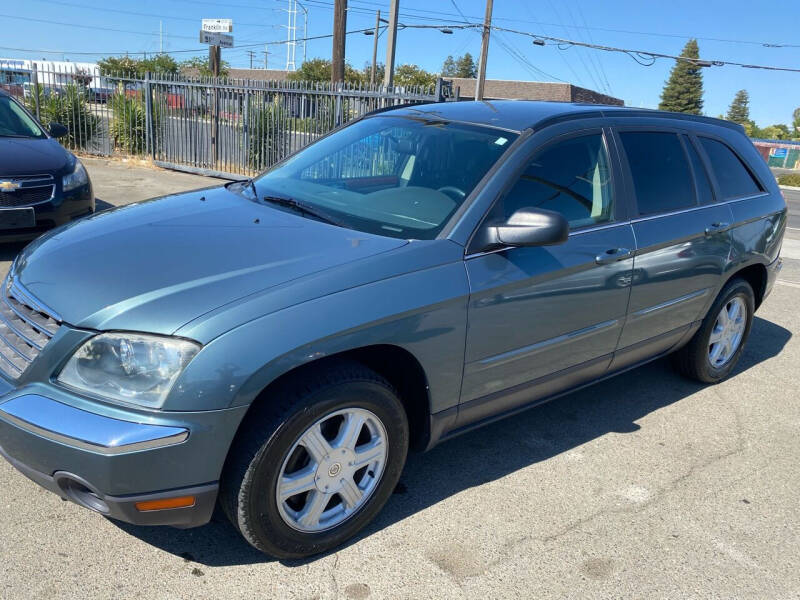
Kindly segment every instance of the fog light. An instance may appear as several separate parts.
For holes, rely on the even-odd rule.
[[[194,496],[184,496],[173,498],[138,502],[134,505],[138,511],[143,512],[162,510],[181,508],[191,507],[195,505],[196,500]]]

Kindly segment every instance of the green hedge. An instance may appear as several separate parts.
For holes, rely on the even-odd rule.
[[[800,187],[800,174],[787,174],[778,176],[778,183],[781,185],[796,187]]]

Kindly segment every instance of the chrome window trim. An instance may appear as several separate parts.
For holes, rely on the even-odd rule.
[[[631,223],[637,223],[665,217],[687,213],[738,202],[759,198],[765,196],[770,196],[769,192],[761,192],[757,194],[716,202],[711,204],[699,205],[673,211],[643,216],[631,219]]]
[[[187,428],[133,422],[104,416],[77,408],[37,394],[25,394],[0,404],[0,418],[24,430],[57,443],[106,455],[115,455],[179,444],[189,438],[189,432]],[[124,443],[127,438],[132,441]]]

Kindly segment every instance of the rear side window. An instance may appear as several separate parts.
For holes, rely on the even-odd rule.
[[[682,136],[684,141],[691,161],[695,176],[698,197],[701,204],[709,204],[713,202],[714,198],[711,184],[705,167],[693,143],[686,136]]]
[[[583,227],[611,221],[613,217],[613,203],[610,164],[602,135],[598,133],[568,139],[551,145],[534,157],[518,180],[503,200],[503,208],[506,219],[517,210],[526,207],[540,208],[560,212],[568,221],[571,229]]]
[[[763,190],[737,155],[726,145],[719,141],[704,137],[699,137],[701,143],[708,156],[720,188],[721,195],[724,200],[756,194]]]
[[[620,135],[629,163],[635,190],[639,213],[645,215],[667,212],[696,205],[691,174],[685,152],[677,134],[665,132],[636,132],[624,132]]]

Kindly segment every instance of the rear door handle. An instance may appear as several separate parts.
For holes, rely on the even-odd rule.
[[[604,253],[596,256],[595,261],[598,265],[610,264],[616,262],[629,258],[633,255],[633,250],[626,248],[617,248],[613,249],[609,249]]]
[[[729,230],[731,226],[729,223],[723,222],[715,222],[705,229],[705,235],[709,236]]]

